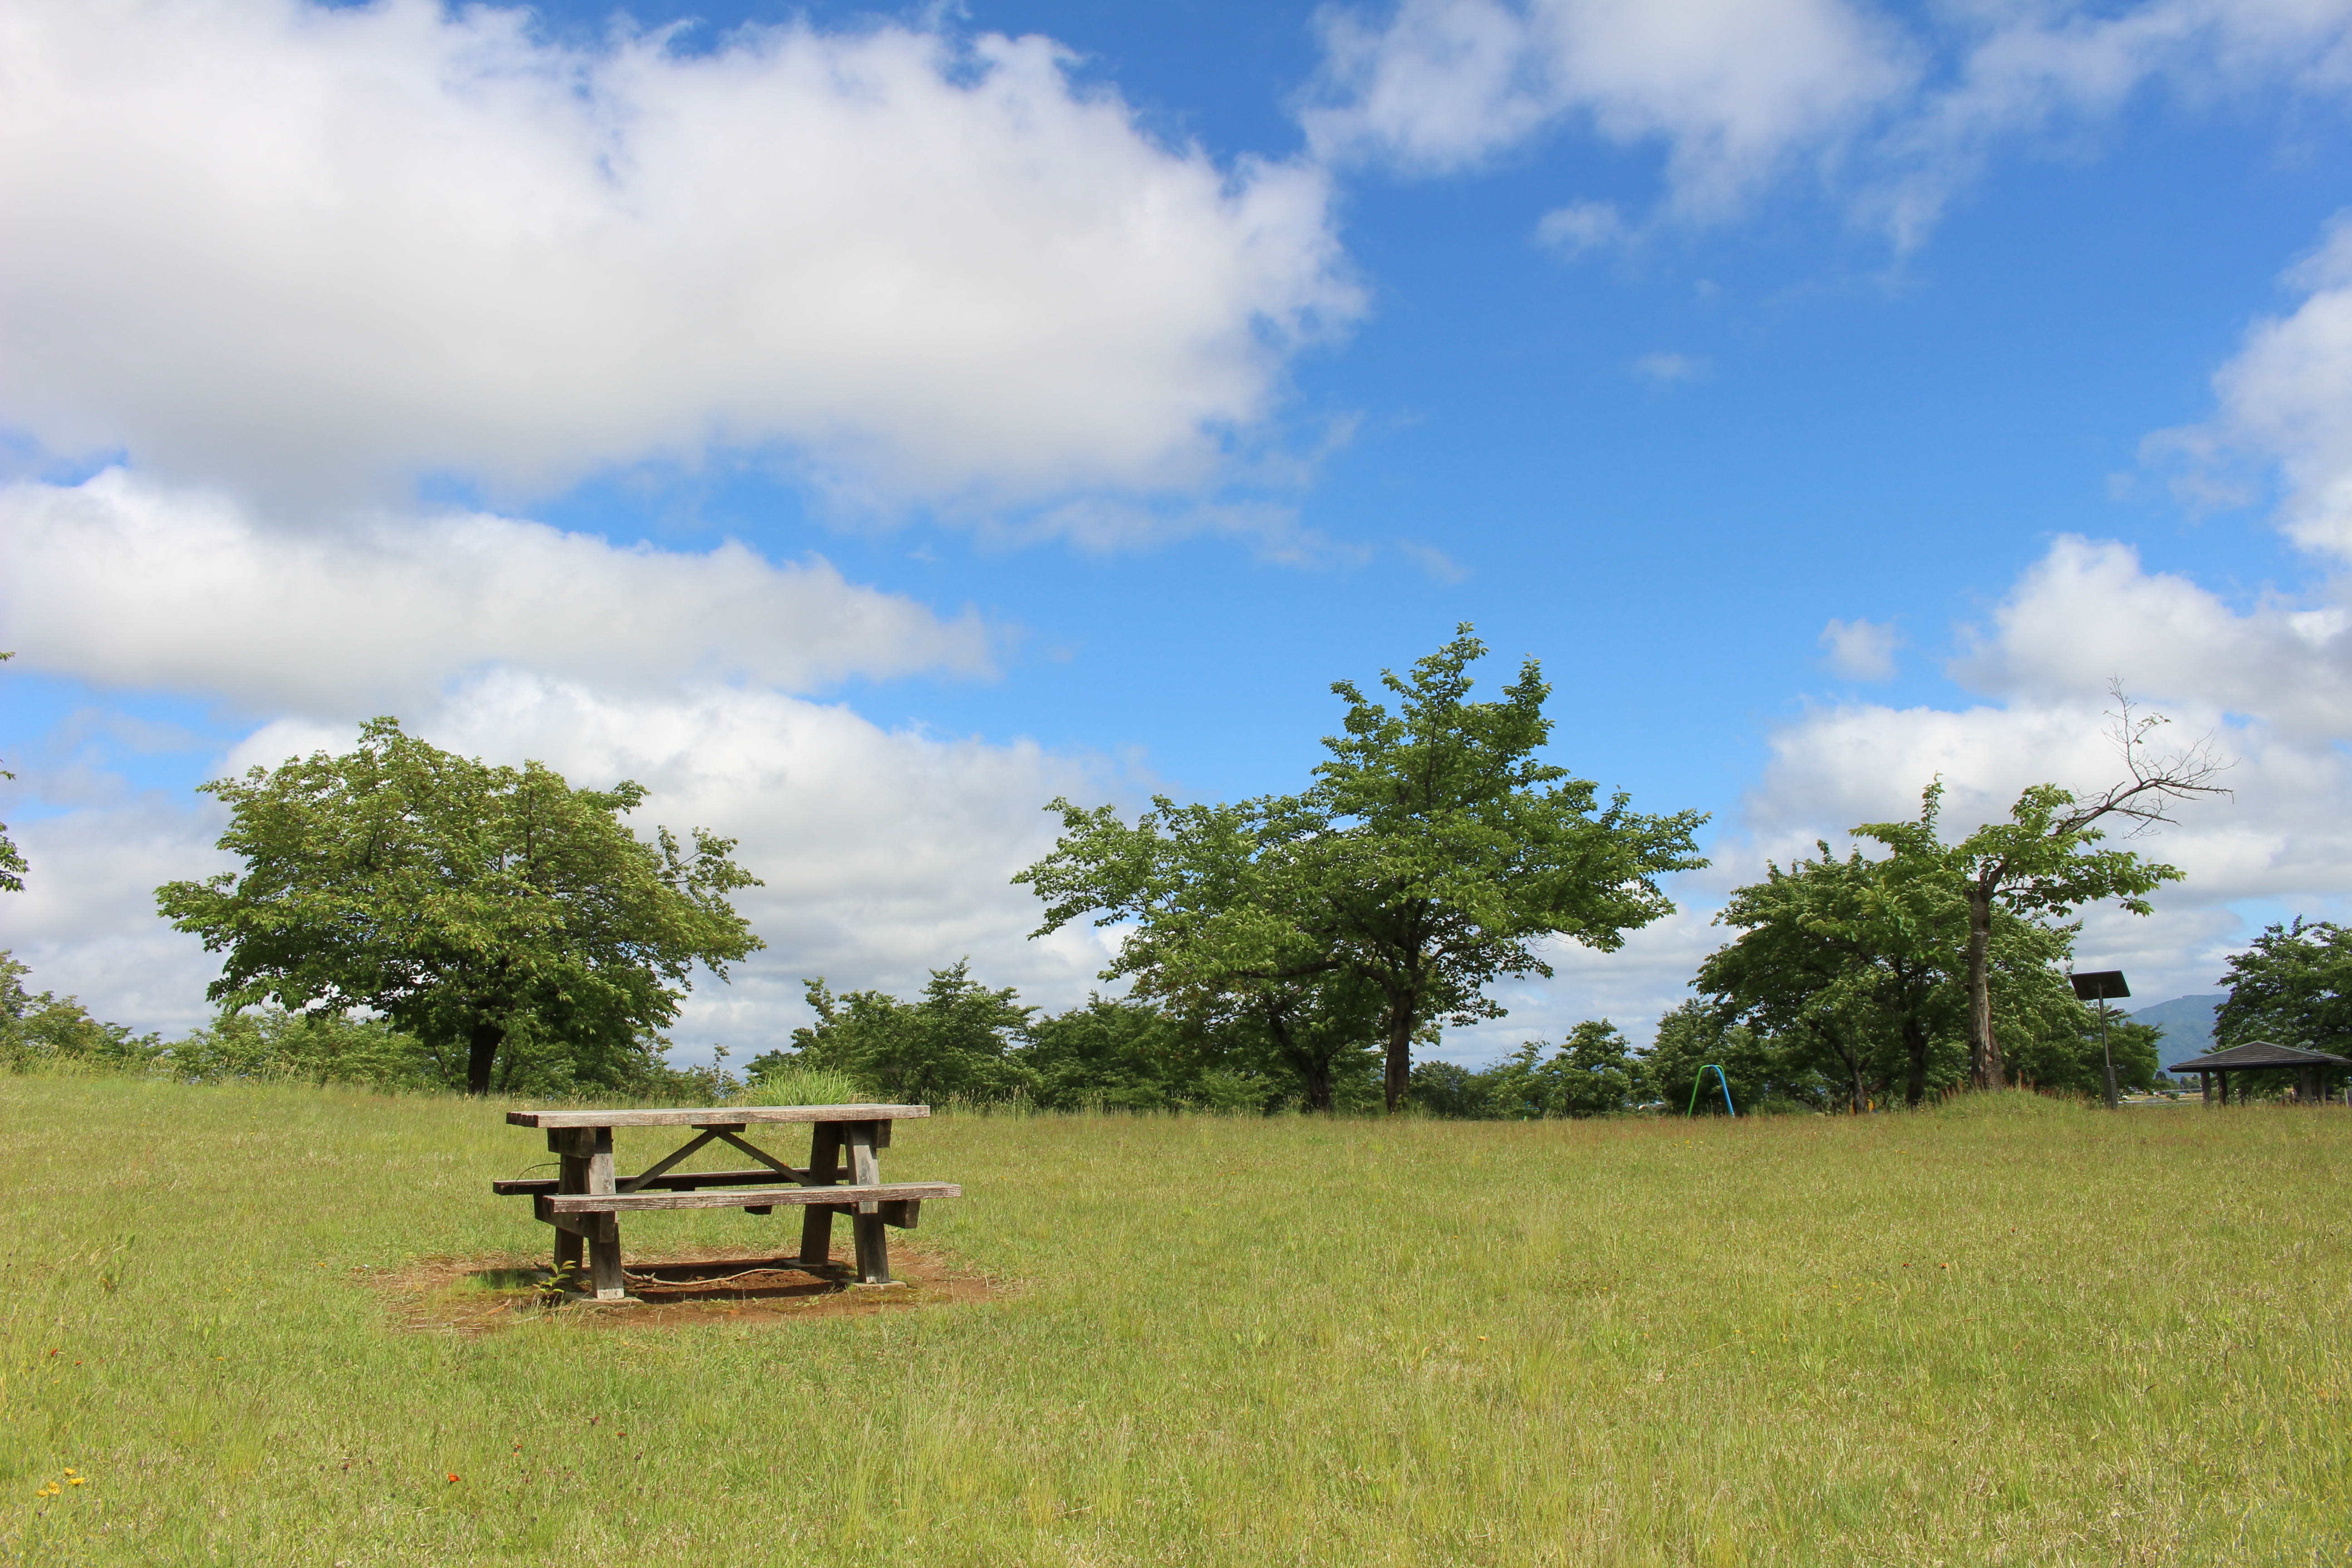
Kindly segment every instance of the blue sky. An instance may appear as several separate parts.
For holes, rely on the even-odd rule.
[[[634,6],[486,11],[110,2],[9,6],[0,199],[17,253],[0,264],[6,583],[0,585],[0,754],[19,773],[5,810],[36,868],[0,939],[110,1017],[173,1029],[201,1017],[205,956],[152,917],[154,883],[213,867],[204,777],[341,740],[367,713],[395,710],[440,742],[653,785],[652,815],[736,834],[772,887],[751,908],[772,948],[729,989],[699,992],[679,1053],[771,1041],[797,1020],[800,975],[905,988],[956,957],[1053,1006],[1084,995],[1099,946],[1024,941],[1031,911],[1003,879],[1043,847],[1048,796],[1232,795],[1297,786],[1337,714],[1328,682],[1403,665],[1474,621],[1501,677],[1533,655],[1555,684],[1556,758],[1652,810],[1706,809],[1717,867],[1677,884],[1684,916],[1509,995],[1514,1016],[1443,1047],[1469,1061],[1604,1011],[1637,1033],[1681,995],[1725,889],[1864,818],[1902,814],[1940,771],[1960,817],[1999,810],[2023,782],[2104,783],[2107,677],[2235,758],[2238,792],[2153,846],[2190,873],[2149,921],[2094,913],[2082,951],[2153,997],[2204,989],[2263,920],[2336,913],[2347,866],[2343,564],[2352,550],[2352,5],[1979,5],[1894,10],[1835,0],[1423,0],[1402,5]]]

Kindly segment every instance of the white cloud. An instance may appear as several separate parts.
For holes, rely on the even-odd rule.
[[[1640,356],[1633,362],[1633,368],[1636,374],[1646,380],[1662,384],[1692,380],[1703,376],[1708,369],[1706,359],[1675,353],[1659,352]]]
[[[176,490],[114,468],[74,488],[25,482],[0,488],[0,624],[25,665],[108,685],[224,694],[244,704],[331,715],[416,706],[460,673],[505,663],[612,685],[666,684],[697,673],[800,689],[850,675],[882,677],[925,669],[987,674],[995,637],[970,611],[950,622],[906,598],[848,584],[823,559],[777,566],[738,542],[702,554],[626,547],[526,521],[466,512],[418,520],[387,517],[343,532],[292,532],[267,527],[251,510],[215,494]]]
[[[2352,616],[2341,602],[2303,605],[2271,598],[2242,612],[2179,574],[2147,573],[2130,546],[2064,535],[2024,575],[1993,613],[1991,629],[1972,634],[1952,673],[1973,689],[2053,706],[2095,698],[2110,679],[2122,677],[2133,691],[2195,704],[2200,710],[2263,724],[2301,742],[2326,743],[2352,734]]]
[[[159,795],[126,798],[117,790],[65,813],[26,821],[11,811],[11,832],[29,863],[25,889],[0,901],[0,946],[30,967],[32,989],[77,995],[103,1019],[176,1033],[210,1016],[202,993],[219,969],[196,939],[173,932],[155,913],[153,889],[169,879],[209,876],[234,865],[211,845],[226,818],[207,798],[168,800]],[[21,782],[10,792],[20,797],[39,789],[56,795],[55,782],[18,761]]]
[[[1879,624],[1858,618],[1851,622],[1833,618],[1827,623],[1819,639],[1826,653],[1830,668],[1847,679],[1878,682],[1891,679],[1895,671],[1894,653],[1902,642],[1892,623]]]
[[[1326,61],[1305,121],[1314,144],[1330,157],[1381,160],[1411,172],[1444,172],[1476,163],[1567,123],[1615,145],[1659,145],[1665,154],[1664,212],[1673,219],[1715,221],[1739,212],[1767,183],[1798,173],[1823,179],[1901,244],[1914,243],[2000,143],[2079,136],[2109,121],[2136,93],[2160,84],[2191,103],[2249,91],[2337,92],[2352,81],[2352,6],[2340,0],[2164,0],[2106,8],[2053,0],[1966,5],[1904,14],[1848,0],[1402,0],[1391,11],[1343,7],[1325,16]],[[1538,237],[1576,250],[1624,234],[1612,207],[1578,203],[1549,217]]]
[[[1439,172],[1475,163],[1561,120],[1585,121],[1601,138],[1617,143],[1664,142],[1671,203],[1694,216],[1720,214],[1793,154],[1832,140],[1908,85],[1914,72],[1894,31],[1856,7],[1834,0],[1407,0],[1377,24],[1356,9],[1329,12],[1323,22],[1327,56],[1317,104],[1303,116],[1313,143],[1329,157],[1380,157],[1411,169]],[[1560,237],[1581,238],[1589,223],[1570,216]]]
[[[1624,242],[1629,232],[1622,213],[1614,204],[1594,201],[1572,203],[1546,214],[1538,223],[1535,237],[1538,245],[1571,258]]]
[[[2109,123],[2135,95],[2162,88],[2190,106],[2252,93],[2337,93],[2352,83],[2352,6],[2342,0],[2164,0],[2111,7],[2045,0],[1965,8],[1947,14],[1948,31],[1933,47],[1949,63],[1945,83],[1904,113],[1874,153],[1886,168],[1869,202],[1900,238],[1913,239],[1939,216],[1954,187],[1973,175],[1997,144],[2030,138],[2061,137],[2060,145],[2080,146],[2082,135]]]
[[[292,0],[26,0],[0,16],[0,417],[59,452],[125,449],[141,468],[255,493],[337,495],[456,471],[514,495],[638,459],[690,460],[712,446],[782,449],[819,479],[866,499],[1039,498],[1089,487],[1193,486],[1214,475],[1222,448],[1269,413],[1291,348],[1360,310],[1335,239],[1327,176],[1307,163],[1216,166],[1199,149],[1162,146],[1111,92],[1074,88],[1049,40],[953,37],[894,25],[832,34],[804,25],[744,29],[708,56],[676,54],[658,33],[578,50],[534,37],[527,12],[404,0],[330,9]]]
[[[1771,763],[1741,809],[1742,836],[1722,846],[1715,876],[1743,881],[1764,858],[1805,856],[1818,837],[1838,845],[1853,825],[1916,816],[1921,789],[1938,775],[1947,783],[1944,827],[1954,834],[2004,815],[2022,787],[2041,781],[2096,789],[2121,775],[2108,731],[2106,681],[2120,676],[2136,702],[2170,717],[2158,745],[2184,749],[2207,739],[2233,765],[2219,779],[2234,795],[2180,805],[2177,822],[2134,846],[2184,870],[2188,880],[2159,891],[2153,921],[2094,909],[2082,951],[2139,968],[2133,984],[2152,997],[2211,988],[2222,953],[2248,934],[2231,904],[2327,911],[2352,884],[2352,764],[2341,744],[2352,732],[2352,702],[2344,699],[2347,616],[2330,605],[2308,610],[2269,602],[2240,611],[2183,576],[2146,573],[2127,546],[2067,538],[2028,571],[1949,672],[1990,700],[1960,710],[1850,703],[1812,709],[1770,735]]]
[[[2289,273],[2289,281],[2306,295],[2292,314],[2254,323],[2242,350],[2214,378],[2221,406],[2212,421],[2200,428],[2164,433],[2151,439],[2151,456],[2185,455],[2200,468],[2189,476],[2192,487],[2228,490],[2226,479],[2217,485],[2212,465],[2233,457],[2278,464],[2286,486],[2282,522],[2292,537],[2309,549],[2352,563],[2352,213],[2338,216],[2317,252]]]
[[[770,948],[738,968],[730,986],[701,980],[676,1038],[697,1052],[719,1039],[742,1058],[782,1044],[802,1010],[800,978],[824,974],[837,988],[876,985],[911,994],[929,970],[970,954],[976,976],[1057,1008],[1082,1000],[1108,955],[1091,929],[1029,942],[1040,906],[1011,874],[1049,848],[1059,824],[1041,808],[1057,793],[1099,801],[1117,792],[1106,769],[1035,747],[882,730],[845,708],[721,686],[660,695],[616,695],[572,682],[504,670],[468,680],[408,727],[440,746],[504,763],[539,758],[580,785],[635,777],[652,792],[632,826],[705,826],[741,840],[736,858],[766,882],[736,900]],[[14,946],[42,986],[77,992],[100,1015],[147,1026],[182,1027],[205,1016],[200,994],[217,964],[153,916],[152,889],[163,880],[226,868],[212,844],[222,817],[207,800],[180,805],[146,797],[106,799],[25,824],[21,837],[33,868],[26,893],[0,907],[0,946]],[[220,763],[223,773],[352,742],[352,729],[280,721],[239,742]]]
[[[1464,582],[1471,575],[1470,569],[1462,564],[1442,549],[1408,541],[1399,541],[1396,547],[1401,553],[1419,566],[1431,580],[1450,584]]]

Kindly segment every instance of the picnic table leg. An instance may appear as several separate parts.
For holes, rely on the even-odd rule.
[[[600,1301],[621,1301],[626,1300],[616,1214],[596,1214],[587,1246],[595,1299]],[[588,1129],[591,1138],[586,1160],[588,1193],[596,1195],[612,1195],[616,1192],[612,1128]]]
[[[839,1182],[840,1123],[818,1122],[814,1124],[811,1154],[803,1185],[834,1185]],[[799,1262],[804,1267],[822,1267],[830,1263],[830,1245],[834,1210],[830,1205],[808,1205],[804,1210]]]
[[[859,1201],[852,1219],[856,1258],[860,1282],[870,1286],[892,1283],[888,1267],[887,1236],[878,1201]],[[851,1158],[853,1181],[859,1185],[877,1184],[880,1181],[877,1150],[888,1144],[888,1122],[844,1123]]]
[[[562,1289],[579,1289],[583,1278],[583,1241],[580,1234],[555,1226],[554,1249],[554,1268],[557,1285]],[[587,1191],[587,1159],[573,1153],[562,1152],[560,1158],[558,1192],[567,1194],[582,1194]]]

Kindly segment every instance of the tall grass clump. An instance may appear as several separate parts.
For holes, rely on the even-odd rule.
[[[852,1074],[842,1069],[813,1066],[770,1065],[754,1073],[743,1086],[740,1095],[748,1103],[781,1105],[824,1105],[876,1102]]]

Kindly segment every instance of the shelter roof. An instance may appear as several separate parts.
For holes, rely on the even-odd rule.
[[[2299,1047],[2283,1046],[2268,1042],[2253,1042],[2175,1064],[2164,1070],[2171,1073],[2221,1071],[2263,1068],[2352,1067],[2352,1058]]]

